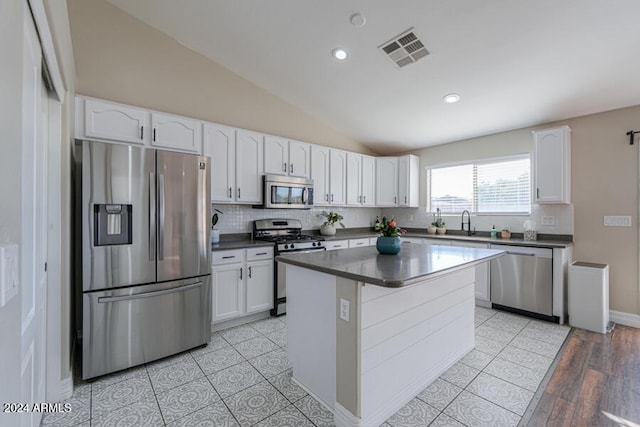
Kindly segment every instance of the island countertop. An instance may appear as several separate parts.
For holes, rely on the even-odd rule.
[[[461,268],[466,267],[504,255],[505,251],[493,249],[433,245],[403,245],[401,252],[397,255],[382,255],[378,253],[375,247],[366,247],[352,248],[348,250],[305,253],[290,253],[277,256],[276,261],[366,283],[387,287],[402,287]]]

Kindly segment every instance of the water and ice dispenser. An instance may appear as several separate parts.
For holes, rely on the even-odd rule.
[[[94,204],[94,246],[121,245],[132,244],[132,205],[128,204]]]

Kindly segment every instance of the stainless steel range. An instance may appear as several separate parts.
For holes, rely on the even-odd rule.
[[[254,229],[253,233],[254,239],[275,242],[275,255],[292,252],[303,253],[326,250],[324,240],[321,236],[302,235],[302,224],[299,220],[291,219],[267,219],[254,221]],[[272,316],[278,316],[286,313],[286,269],[284,265],[276,262],[274,270],[274,307],[271,311]]]

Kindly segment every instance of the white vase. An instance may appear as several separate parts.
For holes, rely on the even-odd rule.
[[[436,232],[437,228],[434,226],[429,226],[427,229],[427,233],[431,235],[436,234]]]
[[[437,227],[437,229],[436,230],[438,235],[443,235],[445,234],[447,229],[444,227]]]
[[[336,234],[336,229],[332,224],[326,223],[320,226],[320,234],[323,235],[328,236],[332,236]]]
[[[216,229],[212,229],[211,232],[211,244],[218,244],[220,241],[220,230]]]

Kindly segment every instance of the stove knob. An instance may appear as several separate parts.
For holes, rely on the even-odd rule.
[[[286,244],[284,245],[284,249],[288,249],[289,246]]]
[[[316,246],[317,244],[318,243],[314,242],[313,241],[312,246]]]
[[[290,245],[291,249],[294,249],[294,244],[293,243]]]

